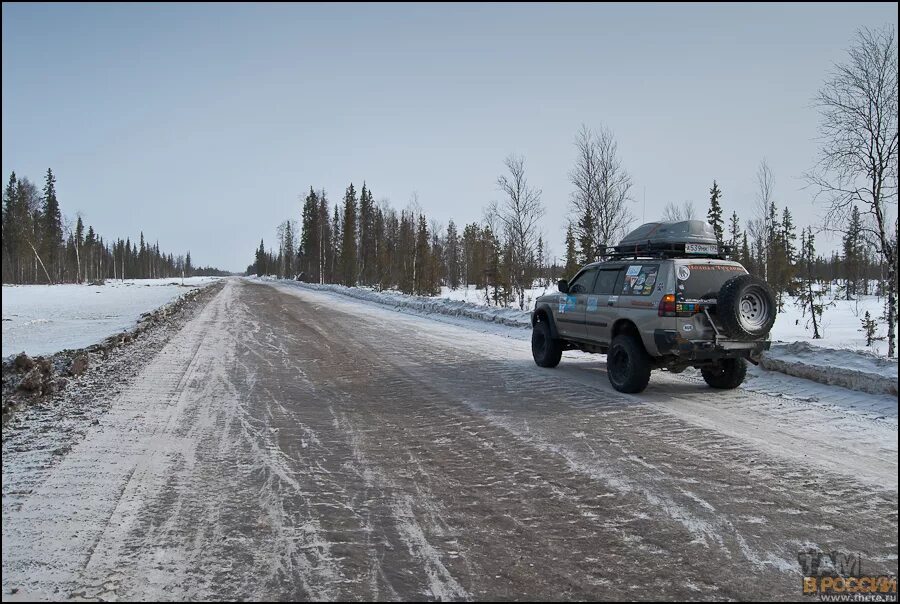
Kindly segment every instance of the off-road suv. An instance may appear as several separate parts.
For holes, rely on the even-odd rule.
[[[602,261],[585,265],[570,281],[560,280],[557,293],[539,297],[532,315],[532,351],[535,362],[542,367],[556,367],[566,348],[607,355],[607,374],[614,389],[635,394],[647,387],[652,369],[663,369],[677,374],[688,367],[699,368],[705,381],[713,388],[734,389],[744,381],[748,361],[758,363],[761,353],[770,346],[767,336],[775,321],[776,308],[772,292],[765,282],[749,274],[740,263],[726,259],[729,250],[718,245],[711,227],[701,220],[669,223],[647,223],[626,236],[618,246],[607,249]]]

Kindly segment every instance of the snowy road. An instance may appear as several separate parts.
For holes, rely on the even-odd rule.
[[[418,317],[329,294],[233,279],[124,390],[82,440],[50,467],[33,463],[28,451],[3,450],[3,599],[22,597],[133,599],[748,599],[798,599],[801,585],[798,552],[809,548],[861,553],[866,573],[897,573],[897,422],[826,401],[740,391],[715,393],[690,376],[654,375],[646,393],[633,397],[610,390],[601,357],[567,353],[557,370],[541,370],[532,363],[526,339]]]

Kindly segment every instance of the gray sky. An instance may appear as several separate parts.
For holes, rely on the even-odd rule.
[[[452,217],[460,224],[482,218],[482,207],[498,195],[494,184],[508,153],[524,154],[530,183],[543,189],[550,252],[561,256],[576,132],[581,124],[611,128],[635,185],[635,214],[648,220],[656,219],[667,202],[691,200],[704,215],[713,178],[719,181],[727,214],[736,209],[745,224],[754,202],[756,168],[764,156],[775,174],[777,205],[790,204],[801,225],[816,221],[818,212],[800,176],[815,163],[817,114],[810,101],[834,62],[842,61],[858,27],[897,23],[897,4],[710,5],[153,5],[26,5],[2,4],[2,170],[39,181],[48,166],[57,174],[60,203],[68,216],[78,211],[106,237],[146,234],[175,254],[190,248],[195,262],[243,271],[262,235],[271,244],[277,222],[301,216],[298,198],[311,186],[326,188],[332,202],[340,199],[347,184],[367,182],[377,199],[388,198],[395,207],[404,207],[415,190],[426,213],[444,224]]]

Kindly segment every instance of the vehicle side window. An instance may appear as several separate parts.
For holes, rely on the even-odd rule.
[[[589,269],[577,276],[569,288],[569,294],[583,294],[591,292],[593,288],[594,282],[598,272],[596,269]]]
[[[618,268],[610,269],[600,270],[593,292],[596,294],[611,294],[615,293],[615,286],[622,269]]]

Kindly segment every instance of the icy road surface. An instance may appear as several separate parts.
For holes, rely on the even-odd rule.
[[[691,376],[654,375],[646,393],[633,397],[610,390],[602,357],[568,353],[555,371],[535,367],[526,340],[405,314],[326,293],[234,279],[127,386],[88,434],[55,464],[39,464],[37,452],[3,447],[2,597],[137,599],[659,599],[800,599],[798,552],[811,548],[861,553],[866,573],[897,573],[897,420],[857,410],[837,399],[847,392],[835,387],[813,397],[788,379],[782,386],[792,393],[714,392]]]

